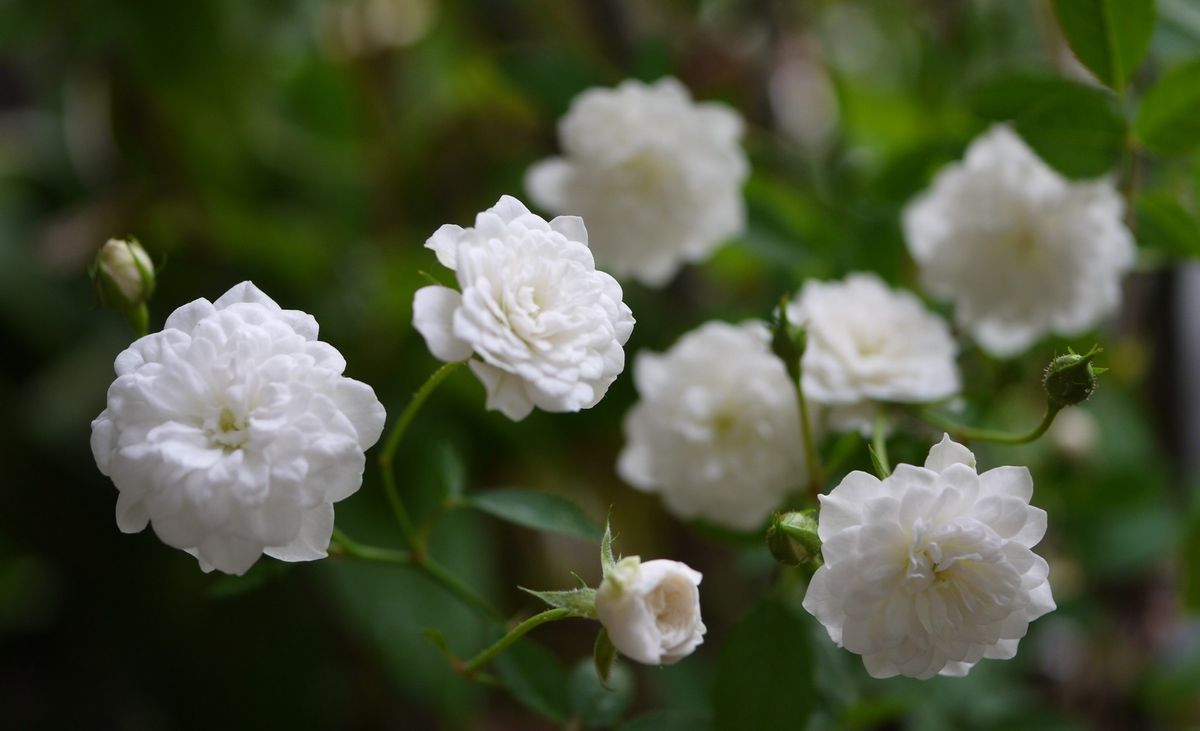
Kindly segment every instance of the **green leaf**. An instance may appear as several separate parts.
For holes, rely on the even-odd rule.
[[[437,468],[445,494],[446,499],[452,502],[457,501],[463,494],[466,484],[466,469],[461,456],[450,444],[442,444],[437,451]]]
[[[493,661],[499,675],[512,695],[529,708],[558,723],[564,723],[570,712],[566,675],[553,655],[543,647],[528,639],[523,639],[515,643]]]
[[[602,685],[607,688],[611,687],[609,682],[612,669],[617,655],[617,651],[604,627],[602,627],[597,636],[593,651],[593,663],[595,671]]]
[[[1139,196],[1136,205],[1139,244],[1145,247],[1160,249],[1171,254],[1181,256],[1200,256],[1200,221],[1173,197],[1164,193],[1149,193]]]
[[[1080,84],[1056,78],[1019,74],[998,78],[975,90],[971,100],[972,108],[983,118],[995,121],[1010,121],[1014,129],[1045,162],[1069,178],[1094,178],[1110,172],[1116,165],[1124,149],[1126,126],[1110,93]]]
[[[714,687],[715,727],[722,731],[740,731],[748,729],[804,728],[805,722],[815,703],[812,662],[805,624],[790,610],[777,602],[769,600],[756,608],[734,628],[720,657]]]
[[[1200,146],[1200,57],[1173,69],[1166,74],[1148,91],[1143,99],[1135,125],[1137,136],[1150,151],[1167,154],[1183,153]]]
[[[1155,22],[1155,4],[1153,0],[1053,0],[1053,7],[1063,33],[1077,58],[1105,84],[1115,89],[1122,89],[1133,75],[1148,49]]]
[[[618,723],[634,698],[633,674],[623,665],[613,666],[607,685],[601,682],[592,663],[582,659],[576,666],[571,674],[569,689],[572,710],[586,728],[606,728]]]
[[[881,480],[887,478],[891,471],[883,463],[874,446],[869,444],[868,447],[868,452],[873,469]]]
[[[601,532],[574,503],[558,495],[527,490],[505,488],[492,490],[470,496],[466,504],[495,517],[529,528],[575,536],[591,540],[601,539]]]
[[[714,727],[711,718],[703,712],[687,710],[661,710],[647,713],[620,725],[616,731],[708,731]],[[780,728],[802,728],[801,724],[793,724]],[[754,728],[745,725],[744,729]]]
[[[444,633],[436,628],[424,628],[421,633],[444,655],[448,658],[454,659],[454,654],[450,649],[445,637]]]
[[[565,591],[537,591],[522,587],[517,588],[540,599],[552,607],[568,609],[580,617],[595,618],[595,600],[596,590],[591,588],[582,588]]]

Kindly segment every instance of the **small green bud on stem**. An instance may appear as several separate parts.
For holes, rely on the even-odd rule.
[[[806,332],[804,328],[795,325],[790,322],[787,316],[788,297],[784,294],[775,313],[772,325],[772,339],[771,344],[772,352],[783,361],[789,375],[794,382],[798,382],[800,374],[800,363],[806,347]]]
[[[785,565],[797,566],[809,563],[821,564],[821,543],[818,533],[818,525],[815,508],[802,511],[797,511],[775,514],[767,533],[767,541],[769,549],[776,560]]]
[[[1093,360],[1102,350],[1094,345],[1091,350],[1082,355],[1071,352],[1053,359],[1045,371],[1044,381],[1049,407],[1056,410],[1081,403],[1089,398],[1095,391],[1097,384],[1096,376],[1104,371],[1093,366]]]
[[[90,272],[98,299],[102,305],[124,313],[139,336],[145,335],[148,330],[148,312],[146,304],[153,293],[156,284],[154,266],[148,254],[136,239],[109,239],[98,253]]]

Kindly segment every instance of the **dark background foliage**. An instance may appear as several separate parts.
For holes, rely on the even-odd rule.
[[[1200,722],[1200,514],[1189,466],[1196,467],[1195,417],[1180,401],[1195,372],[1180,338],[1197,314],[1179,310],[1182,257],[1200,252],[1195,206],[1200,175],[1187,128],[1156,132],[1153,113],[1138,132],[1171,157],[1136,151],[1126,127],[1157,78],[1200,52],[1200,8],[1187,0],[1160,0],[1148,57],[1122,95],[1068,83],[1086,74],[1067,50],[1049,2],[907,0],[903,2],[432,0],[54,0],[0,0],[0,652],[0,726],[8,728],[555,728],[550,718],[625,728],[1182,728]],[[512,695],[460,680],[422,630],[436,627],[460,657],[481,648],[495,630],[432,584],[405,569],[334,558],[308,566],[264,561],[241,579],[201,574],[192,558],[144,534],[122,536],[113,522],[114,487],[97,472],[88,448],[89,422],[103,407],[113,358],[131,338],[119,316],[95,307],[85,269],[106,237],[135,234],[164,265],[151,313],[156,328],[173,308],[250,278],[285,306],[313,313],[356,377],[373,385],[393,416],[436,364],[410,325],[412,294],[435,259],[421,244],[443,222],[465,223],[503,193],[522,195],[522,173],[532,161],[556,152],[555,121],[583,88],[669,74],[682,78],[698,98],[726,100],[748,118],[750,225],[745,235],[662,291],[626,286],[638,324],[627,350],[662,349],[703,320],[760,317],[806,277],[835,277],[862,268],[914,287],[897,220],[904,203],[994,119],[1010,119],[1045,157],[1072,176],[1115,171],[1133,196],[1141,259],[1120,318],[1097,336],[1111,370],[1087,410],[1099,428],[1099,446],[1074,457],[1050,440],[1025,448],[980,448],[980,466],[1029,463],[1051,523],[1045,553],[1060,610],[1034,624],[1015,661],[981,663],[966,680],[873,681],[796,606],[798,576],[777,574],[760,540],[682,524],[614,476],[622,416],[635,396],[627,375],[598,407],[577,416],[536,413],[517,425],[482,409],[482,388],[458,372],[433,397],[398,456],[400,487],[418,517],[433,513],[460,472],[468,493],[509,485],[568,496],[598,523],[611,504],[624,553],[683,559],[702,570],[707,641],[693,658],[669,669],[624,667],[617,696],[597,695],[588,668],[594,628],[570,621],[547,627],[497,666]],[[537,608],[515,585],[566,589],[572,569],[593,583],[600,573],[595,542],[540,533],[460,509],[440,519],[432,535],[435,555],[513,616]],[[1025,358],[1001,364],[968,347],[962,359],[971,421],[1017,429],[1040,415],[1039,369],[1056,352],[1090,340],[1043,342]],[[398,540],[373,470],[359,493],[338,506],[338,523],[359,539],[394,546]],[[893,445],[893,460],[918,461],[935,435],[913,422]],[[1157,106],[1200,100],[1198,73],[1185,69]],[[869,467],[861,444],[856,447],[839,471]]]

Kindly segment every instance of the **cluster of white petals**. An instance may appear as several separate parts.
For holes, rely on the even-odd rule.
[[[116,379],[109,389],[106,408],[92,423],[92,450],[100,471],[111,477],[119,492],[115,516],[122,532],[139,532],[149,523],[162,541],[197,556],[203,569],[243,574],[263,553],[288,562],[325,557],[333,526],[333,504],[359,489],[365,462],[364,453],[380,436],[386,414],[369,385],[341,376],[347,364],[335,348],[317,339],[318,325],[309,314],[284,309],[247,281],[212,302],[200,298],[172,312],[161,331],[136,340],[115,359]]]
[[[893,290],[873,274],[857,273],[837,282],[808,281],[790,304],[786,315],[791,323],[805,328],[807,337],[802,362],[802,383],[805,394],[812,401],[829,406],[828,417],[834,430],[857,430],[870,434],[877,401],[916,403],[943,400],[959,392],[960,380],[956,360],[958,347],[945,322],[929,310],[911,293]]]
[[[972,143],[963,160],[940,171],[931,189],[912,202],[904,213],[904,228],[909,250],[919,266],[923,282],[932,294],[954,301],[957,321],[970,331],[985,350],[999,356],[1015,356],[1048,332],[1073,336],[1093,326],[1120,304],[1120,277],[1134,264],[1134,239],[1123,222],[1123,200],[1110,179],[1073,183],[1050,168],[1007,126],[996,126]]]
[[[442,265],[455,272],[461,291],[442,286],[426,286],[415,293],[412,321],[435,357],[448,362],[466,360],[487,391],[487,409],[498,410],[514,421],[523,419],[535,407],[552,412],[574,412],[596,405],[624,367],[624,347],[635,321],[622,299],[622,287],[609,275],[596,269],[582,219],[564,215],[548,221],[532,213],[516,199],[505,195],[495,206],[477,215],[473,229],[444,224],[426,243]]]
[[[631,276],[648,286],[663,286],[685,262],[703,261],[722,242],[742,231],[746,222],[741,188],[750,167],[739,143],[743,123],[735,111],[717,103],[694,103],[686,87],[672,77],[648,85],[635,80],[627,80],[614,89],[592,88],[577,97],[558,127],[563,156],[544,160],[530,169],[525,184],[535,204],[553,212],[582,215],[592,232],[592,247],[600,264],[619,277]]]
[[[963,675],[982,658],[1011,659],[1030,622],[1054,609],[1046,562],[1031,551],[1046,531],[1046,512],[1029,504],[1034,484],[1026,467],[999,467],[977,475],[973,453],[946,437],[931,449],[924,467],[900,464],[884,481],[862,472],[853,472],[828,494],[820,496],[819,528],[824,564],[813,577],[803,604],[824,626],[835,643],[863,656],[864,666],[874,678],[901,675],[924,679],[937,675]]]
[[[634,380],[641,399],[627,414],[624,425],[627,442],[618,460],[618,473],[632,486],[661,495],[668,510],[683,519],[701,518],[737,530],[753,530],[777,507],[786,493],[800,483],[807,467],[803,455],[799,412],[792,384],[781,361],[769,349],[769,334],[764,324],[755,322],[736,325],[712,321],[685,335],[665,354],[639,352],[634,365]]]
[[[692,653],[703,641],[706,628],[701,619],[698,587],[703,576],[681,562],[661,559],[644,562],[634,556],[622,559],[604,579],[596,593],[595,610],[616,650],[630,659],[647,665],[670,665]]]

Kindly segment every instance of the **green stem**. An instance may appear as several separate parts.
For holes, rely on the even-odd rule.
[[[822,485],[822,477],[819,453],[816,448],[807,400],[801,384],[802,380],[799,370],[794,381],[800,413],[803,443],[810,485],[810,491],[815,495],[819,493]]]
[[[125,313],[128,321],[133,329],[138,338],[144,337],[148,334],[149,324],[149,314],[147,304],[141,303],[129,310]]]
[[[462,665],[462,673],[468,675],[474,674],[521,637],[540,625],[553,621],[564,619],[575,615],[572,610],[563,608],[555,608],[533,615],[510,630],[502,637],[490,646]]]
[[[384,548],[362,544],[350,538],[340,529],[335,527],[333,533],[333,539],[346,555],[367,560],[405,565],[413,565],[412,554],[408,551]]]
[[[880,478],[883,479],[890,475],[891,469],[887,449],[887,417],[881,410],[876,416],[874,423],[872,446],[872,450]]]
[[[504,618],[487,601],[456,576],[443,566],[427,556],[419,563],[412,552],[367,545],[350,538],[342,530],[334,527],[333,539],[342,552],[347,556],[370,561],[406,566],[419,572],[464,603],[472,607],[488,618],[501,623]]]
[[[988,441],[1005,444],[1016,445],[1032,442],[1042,436],[1049,428],[1062,407],[1048,404],[1044,417],[1034,429],[1028,432],[1019,433],[977,428],[957,423],[950,419],[929,409],[921,409],[915,412],[918,417],[946,431],[955,441]]]
[[[445,363],[433,373],[415,393],[400,415],[388,434],[378,458],[386,494],[406,545],[414,552],[414,559],[418,564],[424,561],[424,545],[405,506],[400,498],[394,475],[393,464],[395,454],[409,426],[427,398],[445,378],[461,366],[462,362]]]
[[[426,555],[423,561],[418,565],[418,569],[429,578],[440,585],[463,602],[471,606],[484,615],[498,622],[503,622],[503,616],[485,599],[469,586],[443,566]]]

